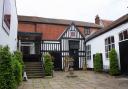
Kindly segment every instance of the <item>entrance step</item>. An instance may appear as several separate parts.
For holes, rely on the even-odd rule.
[[[42,64],[41,62],[26,62],[24,63],[25,65],[25,70],[28,77],[29,78],[40,78],[44,77],[44,73],[43,69]]]

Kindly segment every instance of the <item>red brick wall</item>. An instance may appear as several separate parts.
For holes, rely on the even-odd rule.
[[[45,40],[57,40],[68,26],[62,25],[47,24],[32,23],[23,22],[25,23],[21,22],[19,22],[18,30],[22,32],[41,32],[42,34],[42,39]],[[84,36],[84,27],[78,27],[79,30],[80,28],[81,34],[82,32]],[[93,33],[97,31],[97,29],[93,28],[91,28],[91,33]]]
[[[18,26],[18,30],[22,32],[35,32],[35,24],[33,23],[21,23],[19,22]]]

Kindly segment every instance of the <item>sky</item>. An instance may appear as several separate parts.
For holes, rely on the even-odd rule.
[[[74,20],[90,22],[94,22],[95,16],[98,15],[102,19],[115,20],[124,15],[128,13],[128,0],[16,0],[17,11],[18,15],[22,15],[33,16],[49,18],[61,19],[65,19]]]

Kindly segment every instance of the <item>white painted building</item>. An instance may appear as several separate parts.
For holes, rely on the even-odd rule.
[[[15,0],[0,0],[0,45],[4,45],[3,46],[7,45],[9,46],[11,51],[15,51],[17,48],[17,28],[18,24],[17,15],[16,8],[16,4]]]
[[[109,51],[113,48],[115,48],[116,52],[117,52],[119,65],[120,68],[123,73],[128,72],[128,55],[127,57],[128,49],[128,14],[125,15],[115,21],[110,25],[103,29],[101,30],[103,31],[96,32],[96,33],[92,35],[87,38],[86,39],[86,51],[87,67],[90,68],[94,68],[93,65],[93,59],[94,61],[93,55],[97,54],[95,53],[100,53],[102,54],[103,64],[103,68],[105,69],[109,69],[109,60],[108,55]]]

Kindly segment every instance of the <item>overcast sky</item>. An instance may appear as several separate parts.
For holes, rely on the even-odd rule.
[[[35,16],[42,17],[50,18],[67,19],[74,20],[87,21],[94,22],[95,17],[97,14],[103,19],[107,19],[114,20],[127,13],[128,13],[128,0],[16,0],[17,6],[17,11],[19,15]]]

